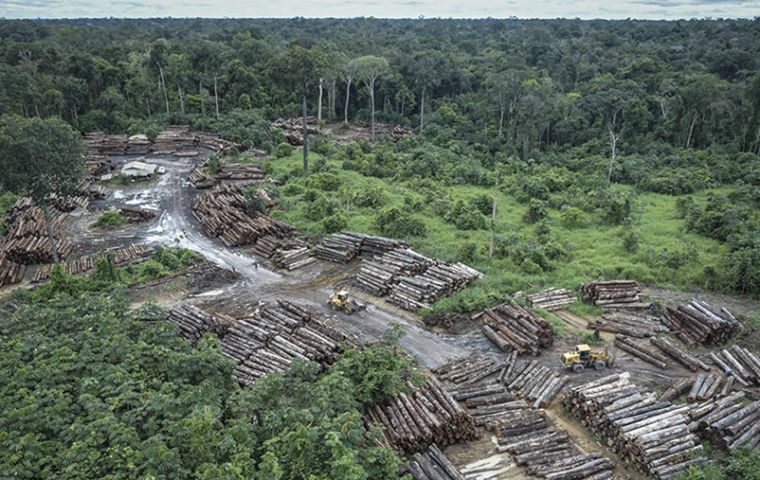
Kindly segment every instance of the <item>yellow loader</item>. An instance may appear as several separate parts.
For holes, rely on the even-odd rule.
[[[358,302],[350,298],[348,292],[345,290],[341,290],[329,296],[328,305],[334,310],[341,311],[347,314],[351,314],[358,311],[365,309],[366,307]]]
[[[601,352],[593,352],[588,344],[581,344],[576,346],[575,351],[562,354],[561,361],[562,365],[576,373],[580,373],[586,368],[593,368],[598,371],[610,367],[614,364],[615,357],[606,349]]]

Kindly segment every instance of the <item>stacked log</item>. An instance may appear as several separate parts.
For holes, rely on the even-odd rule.
[[[23,278],[26,270],[26,266],[12,261],[0,254],[0,286],[11,285],[19,283]]]
[[[601,320],[597,320],[589,323],[589,328],[612,333],[617,333],[632,337],[641,338],[651,337],[659,333],[669,332],[667,327],[663,325],[658,317],[644,313],[635,311],[607,310],[602,315]]]
[[[756,448],[760,442],[760,400],[745,404],[743,392],[736,392],[724,398],[696,406],[689,413],[691,421],[689,428],[703,438],[710,441],[720,449],[731,451],[740,448]]]
[[[195,139],[194,143],[198,146],[218,153],[224,153],[233,147],[239,148],[240,146],[230,141],[224,139],[215,134],[203,132],[195,132]]]
[[[363,236],[359,254],[361,256],[369,256],[382,255],[387,252],[409,248],[409,245],[400,240],[384,237],[366,235],[358,234]]]
[[[514,365],[516,357],[516,353],[509,355],[505,361],[499,361],[490,356],[488,357],[476,353],[466,357],[454,360],[433,370],[437,377],[445,381],[460,385],[464,385],[476,383],[488,378],[496,374],[500,379],[505,377],[510,372]]]
[[[195,136],[191,132],[190,126],[186,125],[171,125],[168,129],[159,133],[150,149],[152,153],[167,155],[173,154],[182,149],[195,147],[197,144]]]
[[[344,231],[340,233],[334,234],[324,239],[321,245],[316,248],[315,252],[315,256],[320,259],[337,263],[346,263],[358,255],[365,235]]]
[[[98,199],[105,198],[108,194],[108,190],[104,187],[100,185],[94,184],[91,180],[87,179],[81,182],[77,187],[77,193],[81,196],[85,197],[89,199]]]
[[[712,344],[724,342],[736,335],[742,328],[741,324],[726,308],[715,309],[705,302],[695,298],[689,304],[681,305],[676,308],[667,307],[663,321],[671,330],[676,332],[683,341],[690,344]]]
[[[504,422],[498,431],[499,452],[507,452],[512,456],[516,464],[525,467],[530,474],[540,478],[558,480],[603,479],[608,480],[614,478],[613,470],[615,466],[613,462],[597,452],[583,453],[573,444],[568,433],[548,423],[543,410],[527,409],[516,410],[505,416]]]
[[[509,391],[501,381],[496,380],[491,382],[458,387],[454,388],[451,393],[454,398],[467,408],[468,412],[473,418],[477,426],[495,431],[508,420],[509,416],[515,411],[523,411],[529,407],[526,401],[517,397],[513,392]]]
[[[103,175],[110,173],[112,167],[110,161],[106,155],[89,154],[86,159],[85,165],[89,178],[94,179],[98,178]]]
[[[551,324],[541,317],[512,301],[473,315],[471,319],[482,322],[482,331],[491,341],[503,351],[507,352],[516,351],[520,354],[531,354],[536,355],[540,354],[541,348],[547,348],[553,344],[554,332]]]
[[[334,362],[346,346],[358,345],[356,341],[307,310],[289,302],[280,300],[277,305],[269,306],[257,310],[252,316],[241,318],[234,322],[220,341],[222,352],[237,362],[233,375],[241,384],[250,384],[268,374],[287,370],[296,358],[311,361],[324,366]]]
[[[613,280],[609,281],[595,281],[588,284],[584,284],[580,286],[581,297],[584,302],[608,308],[641,309],[650,308],[652,304],[641,301],[640,293],[640,289],[636,281],[629,280]]]
[[[479,271],[461,263],[451,264],[441,262],[430,267],[422,274],[414,276],[400,276],[397,283],[392,285],[389,301],[409,311],[416,311],[423,308],[429,308],[430,304],[455,292],[463,289],[483,275]],[[403,251],[407,252],[410,250],[394,250],[394,252]]]
[[[615,346],[635,356],[644,361],[663,369],[667,368],[669,362],[667,358],[658,351],[648,347],[649,344],[645,344],[638,342],[631,338],[623,335],[618,334],[615,338]]]
[[[711,368],[705,363],[683,349],[674,343],[666,337],[657,336],[655,337],[651,337],[650,342],[664,353],[680,363],[687,368],[696,373],[700,369],[707,371]]]
[[[248,164],[239,164],[223,163],[221,167],[213,176],[218,180],[263,180],[265,177],[265,173],[259,166]]]
[[[702,464],[706,460],[700,455],[702,448],[698,438],[689,429],[689,406],[658,401],[655,394],[632,383],[628,372],[610,376],[569,389],[563,397],[563,405],[577,417],[598,436],[606,441],[621,457],[644,473],[659,479],[671,478],[685,471],[691,466]]]
[[[84,134],[83,141],[90,154],[110,155],[125,155],[128,150],[128,136],[119,134],[115,135],[107,135],[100,132],[89,132]]]
[[[663,401],[672,401],[691,390],[694,384],[694,379],[690,378],[682,378],[675,383],[670,387],[661,395],[660,400]]]
[[[240,186],[224,184],[204,193],[198,198],[193,208],[193,215],[199,222],[204,230],[209,236],[219,238],[227,247],[248,245],[254,243],[261,237],[267,235],[272,235],[278,238],[287,238],[294,234],[296,228],[260,213],[249,216],[246,212],[246,200],[241,191]]]
[[[473,439],[477,434],[474,421],[464,408],[447,392],[435,377],[427,377],[425,384],[418,388],[409,385],[410,393],[401,393],[380,404],[367,408],[364,417],[367,429],[377,425],[382,427],[385,440],[392,447],[402,452],[409,453],[423,451],[434,443],[445,446]]]
[[[540,308],[549,311],[554,311],[559,310],[570,304],[575,303],[576,299],[575,295],[570,290],[563,288],[553,289],[546,289],[534,294],[527,295],[527,299],[534,308]]]
[[[434,264],[435,260],[406,248],[397,248],[384,252],[381,256],[376,256],[372,259],[363,259],[361,267],[356,279],[360,288],[376,296],[384,296],[390,294],[394,284],[398,283],[403,275],[416,276],[423,274]]]
[[[728,349],[724,349],[718,352],[712,352],[708,354],[713,364],[717,366],[724,375],[733,377],[737,383],[744,387],[747,387],[753,384],[760,385],[760,358],[754,353],[745,348],[734,345]]]
[[[177,325],[180,329],[180,333],[182,337],[194,344],[207,332],[211,332],[219,335],[223,335],[227,327],[235,320],[225,316],[210,314],[201,309],[196,306],[187,304],[175,307],[169,310],[168,315],[169,321]]]
[[[61,259],[67,256],[73,248],[71,242],[62,237],[61,226],[65,214],[54,210],[50,212],[51,216],[50,227],[54,237],[51,242],[44,214],[42,209],[33,205],[31,199],[27,197],[22,197],[11,207],[6,218],[8,225],[8,230],[5,243],[0,248],[0,256],[11,262],[27,265],[53,262],[55,250]],[[63,200],[57,203],[65,206]]]
[[[569,380],[569,376],[560,376],[554,370],[542,365],[538,365],[536,361],[518,363],[505,380],[506,387],[519,398],[526,400],[535,408],[546,408],[561,390]]]
[[[288,143],[294,146],[302,146],[304,142],[303,133],[303,120],[300,116],[286,119],[282,118],[276,119],[272,124],[273,127],[281,129]],[[316,119],[310,116],[306,118],[306,123],[308,134],[316,134],[319,132]]]
[[[137,134],[129,137],[127,142],[127,146],[126,153],[132,155],[132,154],[139,155],[146,155],[148,152],[150,144],[149,140],[147,136],[143,134]]]
[[[396,142],[408,136],[414,135],[414,131],[410,128],[398,124],[376,123],[375,124],[375,137],[384,137]],[[352,134],[349,141],[367,140],[368,141],[372,140],[371,124],[359,121],[352,124]],[[337,138],[338,142],[345,141],[341,138]]]
[[[440,450],[437,445],[433,444],[425,452],[414,454],[407,468],[413,479],[414,480],[465,480],[465,478],[456,468],[451,462]]]
[[[703,374],[699,374],[696,378],[690,390],[687,400],[688,402],[703,401],[711,399],[717,392],[722,380],[720,376],[712,374],[707,375]]]
[[[202,164],[197,166],[193,169],[188,177],[189,181],[198,189],[212,188],[217,182],[206,172],[207,161]]]
[[[302,246],[294,245],[292,246],[283,246],[276,251],[272,258],[272,263],[278,268],[285,269],[291,271],[301,268],[314,262],[315,258],[312,256],[310,248],[307,246]]]
[[[87,274],[93,270],[99,260],[104,260],[110,255],[113,259],[114,266],[123,266],[142,262],[148,260],[152,254],[152,249],[145,245],[139,245],[135,244],[125,247],[114,248],[98,254],[88,255],[79,258],[66,261],[62,265],[63,271],[68,274],[75,275]],[[32,278],[32,283],[38,283],[48,279],[54,265],[48,264],[40,267],[34,274]]]
[[[155,210],[141,208],[139,207],[124,205],[119,210],[122,217],[130,223],[137,223],[151,220],[155,218],[157,214]]]

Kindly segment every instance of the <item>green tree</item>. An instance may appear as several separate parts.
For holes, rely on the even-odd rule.
[[[366,85],[369,91],[370,96],[371,116],[371,137],[374,142],[375,136],[375,84],[380,75],[388,71],[389,67],[389,63],[385,58],[370,55],[357,58],[354,60],[359,76]]]

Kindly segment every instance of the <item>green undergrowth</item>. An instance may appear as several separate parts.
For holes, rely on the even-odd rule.
[[[4,218],[8,209],[15,203],[18,198],[16,195],[10,192],[4,192],[0,191],[0,236],[5,235],[6,226]]]
[[[467,289],[435,303],[430,313],[449,311],[466,312],[485,307],[509,298],[513,291],[533,292],[547,287],[563,287],[575,290],[581,283],[604,278],[627,278],[668,287],[705,287],[727,248],[719,242],[684,230],[684,221],[675,214],[678,197],[651,193],[638,193],[635,225],[609,225],[593,213],[580,223],[569,222],[561,209],[547,207],[545,219],[536,223],[527,223],[524,218],[529,205],[519,202],[508,185],[497,193],[495,257],[487,257],[490,234],[488,226],[492,188],[467,185],[445,185],[440,182],[369,177],[343,167],[341,162],[311,154],[311,175],[303,177],[301,151],[287,157],[267,160],[264,165],[270,175],[284,182],[277,193],[274,216],[296,226],[306,235],[317,236],[344,229],[400,238],[408,241],[417,251],[449,261],[461,261],[484,273],[485,277]],[[382,214],[395,208],[403,214],[405,223],[391,225],[403,232],[410,223],[421,222],[424,231],[420,234],[394,235],[378,219],[394,218]],[[455,221],[480,216],[484,222],[472,229],[459,229]],[[635,232],[635,246],[626,248],[625,236],[630,229]],[[570,309],[581,314],[591,312],[577,306]],[[698,201],[708,195],[706,191],[692,196]],[[451,218],[457,209],[465,211],[460,217]],[[480,202],[480,212],[470,206]],[[621,192],[630,191],[630,187],[620,186]]]
[[[102,214],[91,226],[95,228],[106,229],[116,229],[126,224],[127,220],[117,211],[107,211]]]

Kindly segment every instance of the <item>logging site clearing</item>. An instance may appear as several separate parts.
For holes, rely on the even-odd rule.
[[[625,279],[589,280],[574,288],[552,287],[512,293],[510,300],[468,313],[431,311],[433,304],[484,281],[488,275],[462,262],[451,262],[419,252],[413,242],[343,230],[317,237],[300,233],[298,227],[275,217],[279,200],[269,187],[288,188],[266,168],[277,161],[253,153],[246,162],[236,162],[237,145],[217,137],[175,125],[150,142],[145,136],[86,134],[89,174],[72,197],[51,197],[45,210],[24,196],[7,210],[0,277],[7,298],[12,285],[34,290],[54,280],[56,262],[67,275],[102,275],[103,265],[128,271],[127,293],[133,308],[156,304],[164,309],[182,337],[195,346],[206,334],[217,338],[222,354],[234,362],[233,379],[248,386],[267,376],[288,370],[297,358],[328,368],[346,351],[382,342],[389,331],[400,328],[400,347],[414,358],[423,378],[403,392],[363,410],[364,426],[381,432],[378,441],[408,459],[401,470],[415,479],[669,479],[709,460],[705,449],[723,451],[760,444],[760,363],[754,329],[742,320],[756,314],[756,302],[717,295],[693,295]],[[339,290],[364,307],[355,311],[330,308],[327,300]],[[303,143],[298,119],[275,122],[295,146]],[[590,347],[593,355],[610,355],[610,361],[582,362]],[[412,133],[401,128],[386,128],[397,140]],[[44,212],[53,212],[49,236]],[[171,262],[161,259],[170,254],[181,258]]]

